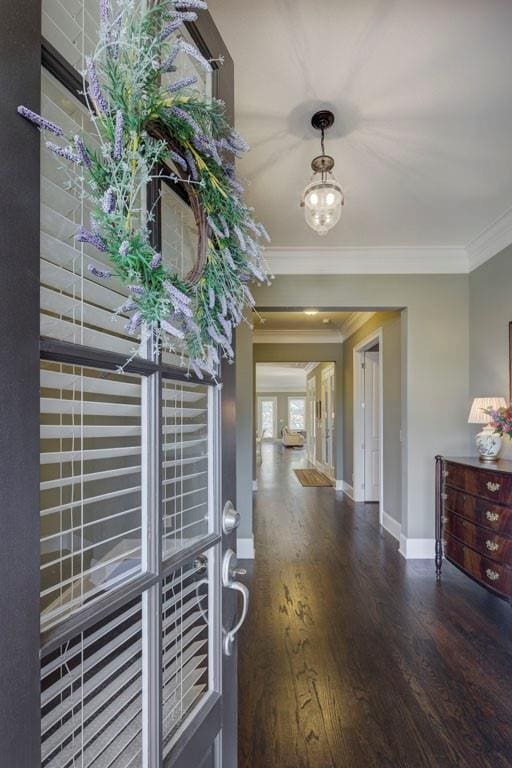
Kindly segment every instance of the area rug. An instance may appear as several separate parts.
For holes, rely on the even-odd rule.
[[[316,469],[295,469],[294,471],[301,485],[305,487],[332,487],[332,483],[326,475]]]

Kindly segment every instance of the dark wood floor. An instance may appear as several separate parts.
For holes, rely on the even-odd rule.
[[[436,585],[432,561],[405,561],[397,552],[397,542],[379,528],[377,505],[352,503],[347,497],[328,488],[302,488],[291,468],[305,465],[303,453],[264,445],[255,512],[256,559],[248,577],[253,605],[239,641],[240,692],[240,768],[411,768],[460,766],[466,768],[512,766],[512,608],[491,596],[446,563],[442,585]]]

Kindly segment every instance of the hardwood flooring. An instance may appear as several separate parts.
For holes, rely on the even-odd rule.
[[[251,591],[251,610],[239,641],[239,768],[483,768],[512,766],[512,609],[445,563],[441,585],[436,584],[433,561],[405,561],[399,554],[396,540],[379,528],[377,504],[355,504],[334,489],[301,487],[292,469],[307,466],[303,452],[287,450],[278,445],[264,445],[255,508],[255,534],[256,558],[246,579]]]

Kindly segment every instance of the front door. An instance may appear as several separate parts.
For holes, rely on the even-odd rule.
[[[20,340],[19,346],[2,345],[3,402],[11,402],[2,419],[2,496],[6,504],[0,556],[3,577],[1,620],[9,635],[0,645],[0,663],[3,674],[0,727],[1,764],[23,768],[90,768],[236,767],[236,638],[231,631],[237,622],[237,594],[248,595],[236,581],[235,536],[236,516],[225,502],[235,500],[234,365],[221,372],[222,385],[187,377],[170,354],[155,359],[151,345],[132,358],[133,342],[111,315],[123,300],[123,289],[113,279],[107,288],[87,272],[92,253],[73,239],[77,228],[88,219],[87,201],[64,182],[56,161],[41,151],[41,180],[38,176],[38,134],[16,117],[16,105],[28,102],[37,110],[39,92],[44,115],[79,131],[89,129],[80,91],[84,57],[94,39],[98,13],[88,1],[69,15],[49,0],[43,0],[43,68],[40,63],[41,3],[21,0],[8,18],[3,49],[12,51],[16,75],[3,82],[7,129],[17,132],[31,161],[31,172],[24,173],[24,193],[30,204],[13,208],[4,233],[11,252],[23,247],[23,258],[10,268],[17,279],[2,279],[2,298],[14,323],[10,338]],[[164,193],[153,229],[165,259],[187,252],[188,210]],[[207,13],[188,32],[207,57],[224,55],[224,64],[204,84],[232,104],[232,61]],[[40,314],[40,447],[36,446],[35,379],[37,272],[41,271]],[[40,475],[40,515],[34,491]],[[12,159],[4,142],[6,168]],[[36,537],[39,541],[40,563],[37,571]]]

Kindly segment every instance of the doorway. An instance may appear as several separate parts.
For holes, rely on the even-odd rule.
[[[383,338],[381,327],[354,347],[354,391],[354,497],[355,501],[380,502],[379,519],[382,524],[383,471]]]
[[[320,424],[321,429],[322,445],[321,451],[323,470],[330,478],[334,478],[335,471],[334,466],[334,436],[335,414],[335,367],[333,363],[322,370],[321,377]]]

